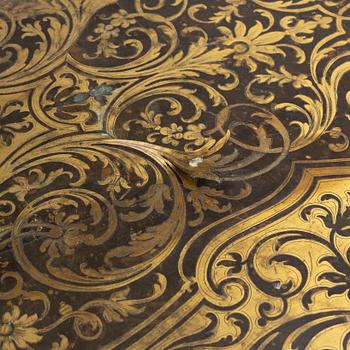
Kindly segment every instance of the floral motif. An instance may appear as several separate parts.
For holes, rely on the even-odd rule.
[[[38,169],[33,169],[29,171],[28,176],[19,176],[14,179],[14,183],[9,189],[9,193],[14,193],[19,201],[24,201],[26,196],[32,191],[34,191],[49,185],[56,179],[60,176],[66,174],[70,176],[70,173],[66,172],[62,169],[55,170],[50,172],[49,174],[45,174],[41,169],[37,168]]]
[[[127,28],[131,25],[136,23],[136,19],[131,17],[130,16],[127,11],[126,11],[122,9],[108,17],[102,17],[103,19],[110,20],[110,25],[111,25],[116,28],[118,27]]]
[[[191,150],[191,146],[201,146],[206,143],[209,139],[209,138],[203,136],[202,131],[206,130],[206,125],[202,123],[201,123],[197,125],[192,124],[187,126],[187,130],[184,134],[183,137],[184,139],[190,141],[194,141],[185,145],[185,150],[187,151]]]
[[[114,201],[117,199],[115,194],[117,193],[119,194],[123,189],[127,190],[131,188],[126,178],[122,176],[122,175],[118,169],[110,169],[106,168],[106,172],[104,174],[103,172],[103,177],[98,183],[101,185],[107,185],[107,190],[111,197]]]
[[[171,122],[170,126],[162,126],[161,122],[162,120],[162,114],[156,113],[152,110],[147,110],[140,114],[141,119],[134,119],[130,120],[123,125],[125,130],[130,130],[130,124],[133,123],[138,124],[147,129],[153,129],[153,132],[150,132],[147,137],[147,141],[153,143],[157,141],[156,136],[162,136],[161,141],[164,144],[169,144],[173,146],[178,146],[181,140],[188,141],[184,146],[185,151],[192,151],[193,146],[200,147],[210,140],[210,137],[206,137],[201,133],[206,129],[206,125],[202,123],[186,125],[186,131],[183,126]]]
[[[180,141],[183,137],[183,127],[178,125],[174,123],[170,123],[170,127],[161,127],[159,130],[159,134],[163,136],[162,141],[165,144],[170,144],[173,146],[177,146],[179,143],[179,139]]]
[[[61,85],[54,84],[47,94],[49,98],[43,107],[44,111],[50,115],[54,119],[60,122],[75,124],[79,124],[84,130],[97,122],[98,118],[97,114],[94,110],[94,105],[102,106],[106,105],[108,100],[112,93],[113,89],[113,85],[109,85],[104,83],[100,84],[95,80],[90,79],[81,84],[75,75],[68,73],[59,74],[57,80]]]
[[[105,21],[110,21],[107,23],[99,23],[94,30],[96,36],[92,35],[88,36],[87,40],[91,42],[98,42],[97,48],[94,54],[84,54],[84,57],[88,59],[92,59],[102,56],[106,58],[118,57],[116,50],[121,46],[112,41],[119,36],[120,32],[120,28],[127,29],[131,25],[136,23],[136,20],[129,15],[125,10],[121,10],[117,13],[115,13],[110,16],[105,16],[101,15],[100,18]]]
[[[96,36],[90,35],[87,39],[91,42],[98,42],[96,50],[94,54],[84,54],[84,57],[88,59],[93,59],[98,57],[101,55],[106,58],[114,57],[116,51],[119,47],[119,45],[112,42],[112,39],[118,38],[120,30],[116,27],[110,24],[99,23],[97,27],[93,31],[98,35]]]
[[[100,34],[100,39],[105,40],[109,40],[110,38],[114,38],[118,37],[120,30],[114,26],[115,25],[109,24],[99,23],[95,29],[94,30],[95,33]]]
[[[261,83],[265,83],[269,84],[276,83],[281,87],[287,83],[291,83],[294,88],[299,89],[303,87],[311,87],[312,85],[311,81],[308,79],[307,75],[303,74],[294,75],[287,71],[285,67],[281,66],[278,72],[273,71],[268,69],[265,71],[269,74],[261,74],[256,76],[257,82]]]
[[[257,65],[256,61],[265,63],[273,67],[275,61],[268,55],[277,54],[285,55],[284,51],[275,45],[277,43],[285,36],[285,33],[276,31],[265,33],[263,25],[259,22],[248,30],[245,24],[241,21],[237,21],[234,30],[234,34],[226,27],[219,27],[218,29],[224,36],[221,40],[224,45],[232,47],[233,55],[237,66],[242,66],[243,62],[248,66],[250,71],[253,72],[257,69]]]
[[[315,30],[318,26],[323,29],[328,29],[333,20],[332,18],[327,16],[323,16],[319,14],[313,16],[313,20],[307,21],[302,19],[298,20],[296,16],[287,16],[280,20],[281,27],[285,29],[285,33],[291,37],[293,41],[303,44],[309,43],[314,40],[313,35]]]
[[[81,218],[76,214],[68,215],[64,212],[60,211],[62,212],[55,213],[54,218],[55,227],[50,230],[49,235],[54,238],[49,238],[44,240],[40,247],[40,252],[48,252],[49,256],[53,258],[57,258],[61,256],[61,254],[66,255],[73,255],[76,249],[80,244],[88,242],[93,236],[86,233],[87,229],[87,225],[81,222]]]
[[[35,344],[41,341],[42,336],[38,334],[38,329],[31,327],[37,322],[38,318],[37,314],[30,315],[24,314],[21,316],[19,307],[13,304],[11,312],[5,312],[2,317],[2,321],[0,323],[0,350],[14,350],[17,348],[24,349],[28,349],[30,344]]]
[[[247,4],[247,0],[226,0],[227,5],[225,6],[219,6],[220,11],[216,12],[216,14],[209,19],[213,22],[218,23],[224,20],[227,22],[231,22],[233,16],[241,17],[240,13],[239,12],[239,6],[242,6]]]

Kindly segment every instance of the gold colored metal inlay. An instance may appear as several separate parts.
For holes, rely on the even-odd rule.
[[[201,349],[293,350],[350,349],[350,107],[350,94],[347,82],[350,76],[350,2],[339,0],[0,0],[0,350],[31,349],[67,350],[72,349],[170,350]]]

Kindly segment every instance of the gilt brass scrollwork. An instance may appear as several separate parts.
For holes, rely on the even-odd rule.
[[[350,5],[344,0],[222,0],[210,2],[199,0],[142,0],[124,1],[100,0],[0,0],[0,350],[28,349],[210,349],[235,347],[245,349],[346,349],[349,345],[349,205],[349,94],[346,83],[350,72]]]

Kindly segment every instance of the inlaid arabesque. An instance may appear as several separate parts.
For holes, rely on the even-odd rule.
[[[349,242],[350,118],[348,82],[350,69],[350,3],[342,0],[118,0],[0,0],[0,350],[29,349],[116,349],[149,350],[222,349],[347,349],[350,345],[350,246]]]

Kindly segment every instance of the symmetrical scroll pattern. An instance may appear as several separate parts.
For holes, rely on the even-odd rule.
[[[350,4],[341,0],[220,0],[209,2],[201,0],[99,0],[0,0],[0,350],[31,349],[215,349],[235,346],[246,349],[347,349],[350,345],[349,320],[350,273],[348,179],[350,96],[346,82],[350,72]],[[327,184],[334,177],[332,191]],[[331,163],[340,169],[333,173]],[[247,220],[239,229],[239,220]],[[337,344],[327,342],[336,338]]]

